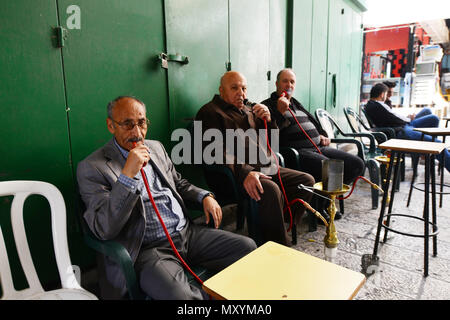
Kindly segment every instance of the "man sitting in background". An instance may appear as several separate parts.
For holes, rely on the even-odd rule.
[[[233,172],[239,188],[245,192],[253,199],[258,202],[258,220],[263,242],[274,241],[284,245],[290,245],[287,239],[287,233],[284,223],[283,210],[285,203],[276,170],[272,175],[263,174],[261,169],[265,166],[258,161],[252,162],[249,156],[249,143],[245,143],[245,158],[242,164],[237,159],[237,148],[234,153],[223,150],[223,159],[229,158],[234,161],[223,161],[222,163],[233,162],[228,165]],[[244,76],[239,72],[229,71],[221,79],[219,90],[220,95],[215,95],[212,100],[201,108],[197,113],[196,120],[202,121],[202,127],[204,131],[211,129],[218,129],[225,137],[227,129],[248,131],[254,129],[264,129],[264,119],[268,122],[268,129],[276,129],[276,123],[271,119],[268,107],[260,104],[254,105],[251,111],[245,106],[244,101],[247,97],[247,82]],[[314,178],[306,173],[281,167],[279,172],[286,191],[289,202],[298,197],[308,202],[311,198],[311,193],[299,189],[298,185],[313,186]],[[298,223],[305,209],[301,204],[293,204],[292,210]]]
[[[435,115],[433,115],[430,108],[424,108],[417,114],[411,114],[406,117],[400,114],[395,113],[390,107],[385,104],[387,93],[389,89],[384,83],[378,83],[372,87],[370,94],[370,99],[365,108],[367,115],[376,126],[381,127],[392,127],[396,130],[396,134],[399,139],[418,140],[418,141],[422,140],[422,133],[413,130],[415,128],[430,128],[439,126],[439,118]],[[450,171],[450,153],[447,148],[444,151],[445,166],[448,171]],[[432,137],[428,135],[424,135],[424,141],[432,141]],[[440,161],[442,161],[442,154],[436,157]],[[438,140],[434,140],[437,142],[442,142]]]
[[[396,88],[396,83],[394,82],[388,81],[384,81],[383,84],[384,84],[388,87],[388,91],[386,97],[385,104],[392,108],[392,101],[389,99],[392,97],[395,86]]]
[[[359,157],[343,151],[330,147],[330,140],[325,132],[313,116],[292,96],[296,86],[296,76],[292,69],[285,69],[278,72],[276,83],[276,92],[271,93],[271,97],[261,103],[269,106],[272,118],[275,119],[280,131],[280,146],[292,148],[296,149],[300,155],[300,169],[311,174],[317,182],[322,180],[322,160],[333,159],[344,160],[344,175],[343,182],[350,185],[358,176],[362,174],[365,166],[364,161]],[[312,140],[317,146],[321,153],[316,148],[299,127],[287,108],[291,108],[297,120]],[[335,219],[341,219],[341,213],[337,212]],[[326,204],[322,203],[321,211]],[[281,95],[284,91],[285,96]]]

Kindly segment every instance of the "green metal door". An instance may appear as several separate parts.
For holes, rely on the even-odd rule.
[[[359,89],[361,73],[362,45],[362,28],[361,30],[362,17],[359,9],[358,9],[348,1],[340,0],[330,0],[328,38],[328,62],[326,104],[327,109],[339,123],[345,131],[350,131],[349,127],[342,108],[349,106],[356,108],[359,102]]]
[[[124,1],[118,0],[58,0],[60,18],[62,26],[68,30],[67,40],[63,49],[65,80],[68,102],[73,163],[75,169],[78,162],[112,138],[106,127],[106,107],[108,102],[120,95],[132,95],[142,100],[147,105],[147,114],[152,123],[146,137],[159,140],[166,144],[169,140],[169,125],[166,70],[162,69],[158,56],[161,52],[165,52],[163,6],[162,0],[155,1],[137,0]]]
[[[301,102],[306,109],[310,109],[310,94],[311,72],[311,56],[312,22],[312,16],[313,0],[305,0],[303,1],[293,1],[293,20],[292,59],[292,67],[296,74],[297,78],[296,90],[294,94],[295,98]]]
[[[147,105],[147,115],[152,122],[147,134],[147,138],[156,139],[168,144],[169,137],[168,126],[169,122],[167,96],[167,82],[165,70],[161,68],[158,58],[158,54],[165,51],[164,42],[164,26],[162,1],[132,0],[128,1],[112,0],[98,0],[94,1],[84,0],[71,1],[67,0],[57,0],[60,24],[67,30],[67,36],[62,51],[69,124],[73,173],[75,177],[78,163],[109,140],[111,136],[106,126],[106,107],[108,102],[121,95],[129,95],[137,97]],[[74,261],[83,265],[93,258],[86,255],[93,252],[85,247],[71,251]],[[80,214],[74,206],[73,210],[74,214]],[[69,235],[73,242],[76,235]],[[70,196],[75,197],[75,191]],[[79,240],[80,246],[84,241]]]
[[[338,115],[340,106],[338,101],[338,97],[341,93],[339,85],[341,81],[340,67],[341,63],[341,52],[342,30],[343,29],[342,22],[343,9],[341,0],[335,0],[329,2],[329,12],[328,16],[329,21],[328,30],[328,54],[327,59],[326,102],[326,109],[334,118]]]
[[[188,1],[166,0],[165,4],[167,49],[169,55],[177,54],[188,57],[188,63],[184,64],[173,61],[168,63],[168,72],[170,115],[170,124],[171,130],[178,128],[186,128],[190,119],[194,118],[200,107],[210,101],[218,91],[221,76],[226,72],[226,65],[228,61],[228,0],[222,0],[209,1],[205,0],[192,0]]]
[[[310,111],[312,112],[319,108],[325,108],[326,83],[327,65],[327,58],[328,50],[327,45],[328,23],[328,0],[313,0],[312,29],[311,63],[310,96]]]
[[[361,82],[362,54],[363,31],[362,28],[362,17],[361,13],[355,11],[353,12],[352,35],[352,49],[351,72],[351,94],[350,98],[348,102],[348,106],[350,106],[355,110],[359,110],[359,106],[360,98],[359,100]]]
[[[168,55],[179,55],[188,57],[188,63],[184,64],[174,61],[168,61],[169,104],[170,108],[170,132],[178,128],[186,128],[191,122],[200,108],[211,100],[215,94],[219,93],[220,78],[226,71],[226,66],[229,60],[228,49],[228,0],[222,0],[209,1],[205,0],[191,0],[187,1],[165,0],[165,11],[167,50]],[[200,187],[207,188],[202,172],[199,168],[189,164],[179,164],[176,169],[192,183]],[[173,141],[170,148],[179,142]]]
[[[74,189],[70,165],[69,141],[64,92],[64,85],[60,50],[56,48],[53,27],[58,25],[56,5],[54,1],[34,1],[18,0],[16,1],[1,1],[0,6],[0,84],[0,117],[1,121],[0,132],[1,141],[0,174],[0,181],[21,180],[39,180],[53,184],[65,195],[66,205],[69,211],[73,204],[67,195],[73,194]],[[25,226],[32,256],[39,277],[44,286],[48,283],[59,279],[54,258],[51,231],[50,211],[48,202],[41,197],[33,195],[25,202],[24,213]],[[0,199],[0,224],[6,241],[16,289],[22,289],[27,287],[12,240],[10,220],[11,197]]]
[[[268,95],[269,95],[276,90],[275,82],[277,73],[286,66],[286,42],[287,32],[286,28],[287,20],[287,0],[282,0],[278,1],[270,1],[270,7],[269,22],[270,26],[269,41],[269,69],[270,73],[268,79],[269,82],[268,87]]]
[[[248,98],[253,101],[259,102],[267,98],[268,88],[267,73],[269,69],[269,0],[229,0],[229,6],[230,58],[232,70],[238,71],[244,74],[247,79],[248,85]]]
[[[348,125],[343,110],[343,108],[348,106],[353,94],[351,91],[353,86],[351,82],[352,47],[353,14],[353,9],[346,3],[342,1],[342,8],[341,23],[342,27],[341,34],[341,60],[338,81],[337,85],[338,91],[337,100],[338,112],[336,115],[338,122],[342,125],[343,129],[348,130]]]

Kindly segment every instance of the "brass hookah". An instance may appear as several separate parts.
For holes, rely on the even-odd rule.
[[[363,177],[359,177],[355,181],[352,189],[350,186],[343,183],[343,160],[327,159],[329,160],[322,160],[322,182],[315,183],[312,189],[318,192],[317,194],[308,188],[302,185],[300,187],[307,190],[330,201],[327,210],[331,220],[327,223],[323,217],[320,218],[325,222],[326,230],[326,234],[324,238],[324,248],[325,260],[332,262],[336,256],[339,243],[338,235],[334,221],[336,213],[336,208],[335,201],[338,197],[350,192],[346,198],[351,195],[358,179],[361,178],[368,183],[374,188],[382,192],[383,192],[381,187],[371,182]]]

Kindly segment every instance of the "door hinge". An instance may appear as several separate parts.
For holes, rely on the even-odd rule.
[[[226,62],[225,65],[227,71],[231,71],[231,62]]]
[[[271,81],[271,73],[270,69],[267,73],[267,80],[270,81]]]
[[[54,28],[56,35],[55,33],[56,42],[56,46],[57,48],[61,48],[64,47],[65,43],[65,41],[67,38],[67,29],[64,28],[60,26],[58,26]]]

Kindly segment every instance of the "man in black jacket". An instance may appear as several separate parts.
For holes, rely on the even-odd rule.
[[[261,103],[270,107],[272,117],[276,122],[280,131],[280,147],[290,147],[296,149],[300,154],[300,170],[309,173],[318,181],[322,181],[322,160],[327,159],[339,159],[344,161],[344,183],[349,184],[353,182],[355,178],[362,174],[364,169],[364,162],[358,157],[346,152],[330,147],[330,140],[327,135],[318,122],[292,95],[295,89],[296,83],[296,76],[292,69],[283,69],[277,74],[276,86],[277,90],[271,94],[271,97]],[[309,137],[309,139],[298,126],[288,109],[291,108],[296,118]],[[335,218],[341,218],[338,214]],[[283,92],[288,93],[283,96]]]
[[[431,108],[424,108],[417,114],[411,114],[406,117],[393,111],[389,106],[385,104],[388,88],[384,83],[378,83],[372,87],[370,94],[370,99],[364,108],[365,108],[366,114],[377,127],[393,127],[396,132],[397,138],[402,139],[432,141],[432,137],[426,134],[422,139],[422,135],[420,132],[413,130],[416,128],[428,128],[439,127],[440,118],[433,114]],[[437,156],[438,161],[444,161],[445,168],[450,172],[450,153],[448,149],[445,149],[444,152]],[[438,138],[435,142],[441,142]]]
[[[385,104],[392,108],[392,101],[389,99],[392,97],[394,90],[395,86],[396,88],[396,83],[394,82],[388,81],[384,81],[383,84],[385,84],[388,88],[388,90],[386,96]]]

